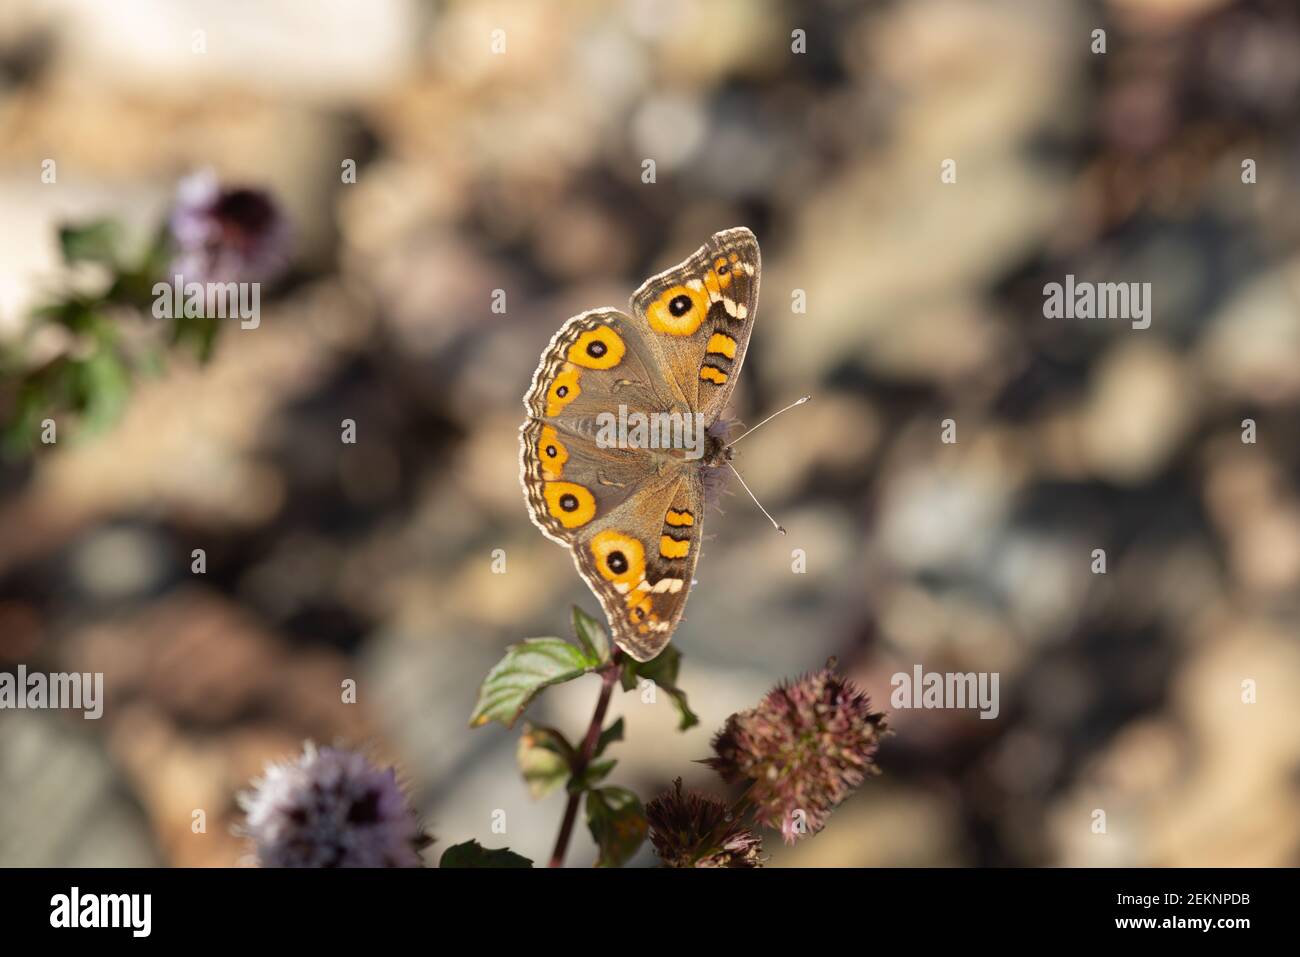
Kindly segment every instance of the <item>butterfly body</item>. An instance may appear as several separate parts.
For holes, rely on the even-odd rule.
[[[532,520],[548,537],[571,549],[579,572],[601,602],[617,644],[638,661],[650,660],[663,650],[680,620],[700,552],[706,495],[731,461],[722,414],[733,390],[749,340],[757,304],[760,261],[757,241],[747,228],[720,231],[683,263],[647,280],[632,297],[630,315],[608,307],[576,315],[563,325],[545,350],[524,401],[528,416],[521,429],[521,479]]]

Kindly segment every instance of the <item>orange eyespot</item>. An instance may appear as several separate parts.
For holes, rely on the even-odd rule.
[[[667,535],[662,535],[660,542],[659,549],[661,557],[672,559],[682,558],[689,554],[690,548],[690,540],[679,541]]]
[[[707,314],[709,300],[704,289],[695,289],[679,284],[663,292],[647,309],[647,318],[652,328],[659,332],[677,336],[691,335],[697,330]]]
[[[638,591],[633,591],[628,597],[629,617],[634,624],[643,621],[653,606],[652,600],[648,594]]]
[[[570,362],[583,367],[602,370],[612,368],[619,364],[625,353],[626,347],[621,337],[610,326],[601,326],[583,333],[568,350],[567,357]]]
[[[556,376],[547,390],[547,396],[546,415],[553,417],[559,415],[565,406],[577,398],[581,391],[579,384],[580,370],[567,364]]]
[[[725,257],[719,257],[714,261],[712,269],[704,276],[704,283],[709,293],[715,298],[720,297],[721,292],[729,288],[732,283],[733,276],[732,269]]]
[[[720,333],[713,333],[706,347],[706,353],[722,355],[730,359],[734,359],[737,346],[736,340],[730,336]]]
[[[575,483],[558,481],[544,482],[543,491],[549,514],[556,519],[566,528],[576,528],[594,519],[596,512],[595,498],[589,490]]]
[[[562,475],[564,464],[568,461],[569,455],[566,448],[559,439],[557,431],[549,426],[543,426],[537,445],[537,450],[541,464],[543,478],[549,480],[559,479]]]
[[[645,565],[644,549],[639,540],[610,529],[595,535],[589,545],[597,568],[602,577],[616,584],[636,585],[644,577]]]

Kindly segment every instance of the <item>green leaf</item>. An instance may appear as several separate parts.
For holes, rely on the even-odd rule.
[[[531,638],[509,647],[505,655],[490,671],[480,687],[477,703],[470,720],[470,727],[479,727],[495,719],[510,728],[535,696],[546,687],[571,680],[596,669],[600,662],[572,644],[560,638]]]
[[[625,661],[621,681],[624,690],[631,690],[637,687],[640,678],[645,678],[670,695],[679,714],[678,731],[684,731],[699,723],[698,717],[690,710],[685,692],[679,689],[676,685],[682,654],[674,645],[669,645],[655,658],[648,662],[637,662],[629,658]]]
[[[102,430],[119,418],[127,402],[130,389],[130,379],[128,371],[114,352],[106,347],[100,349],[84,361],[73,363],[71,367],[75,373],[86,425],[90,431]]]
[[[590,790],[610,773],[617,764],[617,759],[607,759],[602,761],[595,761],[589,764],[581,776],[570,780],[567,785],[568,793],[575,794]]]
[[[190,349],[202,365],[208,363],[214,354],[216,341],[221,329],[221,320],[214,318],[194,317],[178,317],[173,323],[172,341],[175,346],[183,345]]]
[[[66,263],[85,262],[98,262],[113,265],[117,258],[117,250],[121,237],[117,224],[110,220],[99,220],[83,224],[60,226],[58,236],[61,252]]]
[[[573,609],[573,623],[579,641],[587,652],[601,663],[609,661],[611,654],[611,650],[608,638],[605,631],[596,619],[586,614],[582,609],[575,605]]]
[[[533,799],[541,799],[563,785],[568,777],[576,757],[572,747],[559,731],[525,722],[517,750],[517,762]]]
[[[596,867],[620,867],[633,856],[646,838],[648,827],[643,806],[634,793],[621,787],[608,787],[587,792],[586,811],[589,829],[600,850]]]
[[[482,847],[475,839],[450,847],[444,852],[440,860],[439,868],[529,868],[533,866],[533,861],[505,848],[499,849],[489,849]]]
[[[592,757],[599,757],[611,743],[623,740],[624,734],[624,719],[620,718],[602,731]]]

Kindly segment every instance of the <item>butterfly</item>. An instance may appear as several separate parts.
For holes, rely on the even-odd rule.
[[[736,384],[755,320],[760,274],[759,245],[750,229],[734,228],[716,233],[687,260],[645,281],[631,298],[631,316],[615,308],[597,308],[569,318],[546,347],[523,401],[528,415],[521,429],[521,481],[532,520],[547,537],[571,549],[577,569],[602,604],[616,644],[637,661],[650,661],[666,647],[682,615],[701,548],[706,488],[716,484],[732,458],[721,417]]]

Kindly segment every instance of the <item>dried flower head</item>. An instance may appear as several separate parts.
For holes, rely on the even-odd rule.
[[[682,793],[682,780],[677,778],[672,790],[666,791],[646,805],[646,816],[650,826],[650,839],[660,859],[668,867],[698,867],[753,868],[760,867],[761,840],[733,815],[725,803],[694,792]]]
[[[264,867],[419,867],[422,863],[418,851],[432,841],[424,834],[392,768],[380,769],[359,752],[329,747],[317,749],[309,742],[298,759],[269,765],[264,776],[253,782],[253,790],[240,795],[239,801],[247,816],[242,832],[254,841],[258,862]]]
[[[174,248],[171,272],[182,276],[185,282],[219,282],[270,281],[283,272],[288,263],[290,242],[288,223],[269,194],[260,190],[244,187],[222,187],[212,170],[202,170],[183,179],[179,185],[169,225]]]
[[[773,689],[755,709],[732,715],[713,741],[714,757],[705,761],[728,781],[751,781],[747,796],[755,808],[755,821],[761,825],[780,829],[787,844],[822,828],[831,810],[875,771],[873,759],[880,738],[886,729],[884,715],[871,711],[868,697],[829,667]]]

